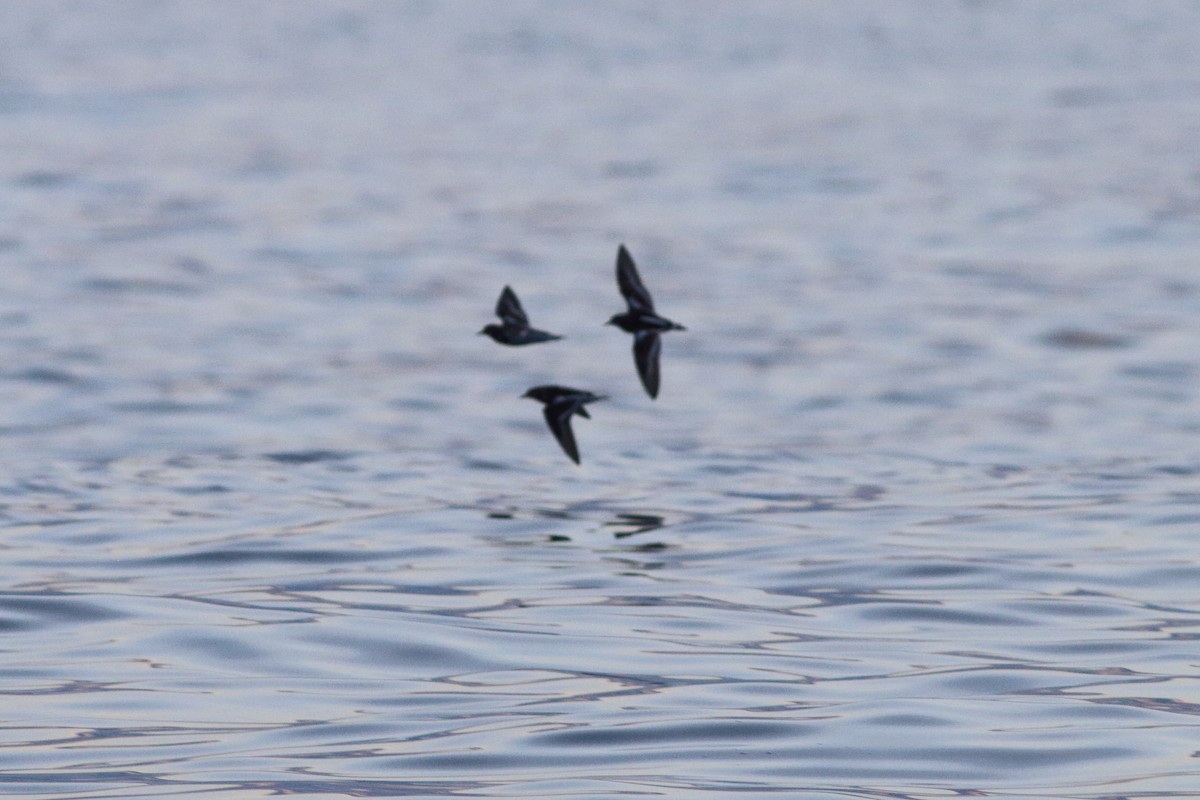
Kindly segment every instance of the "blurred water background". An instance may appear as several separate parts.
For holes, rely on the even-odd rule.
[[[631,2],[219,2],[6,2],[0,17],[0,794],[31,798],[485,797],[1200,798],[1200,4],[1192,2]],[[617,243],[629,245],[662,312],[690,329],[664,337],[662,395],[651,402],[636,383],[628,336],[601,323],[622,307],[612,275]],[[550,381],[611,395],[575,424],[584,464],[566,460],[523,390]],[[555,344],[507,350],[478,335],[503,284],[512,284],[536,325],[568,337]]]

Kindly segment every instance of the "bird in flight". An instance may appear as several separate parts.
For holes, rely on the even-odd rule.
[[[495,313],[501,320],[502,324],[489,324],[477,333],[489,335],[497,343],[513,346],[525,345],[561,339],[563,337],[530,327],[528,318],[513,290],[507,285],[503,288],[496,305]]]
[[[574,414],[590,419],[584,404],[608,398],[587,391],[554,385],[541,385],[530,388],[522,397],[538,400],[544,404],[543,414],[551,431],[567,456],[573,460],[576,464],[580,464],[580,458],[570,421]]]
[[[613,324],[634,336],[633,351],[635,363],[642,384],[650,397],[656,398],[659,390],[660,378],[661,333],[672,330],[686,330],[683,326],[656,314],[651,295],[642,283],[635,264],[623,243],[618,250],[616,268],[618,287],[629,308],[625,313],[613,315],[606,324]]]

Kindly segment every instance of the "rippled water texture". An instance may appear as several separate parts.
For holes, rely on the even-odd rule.
[[[1200,797],[1200,219],[1200,7],[1186,2],[478,2],[49,2],[0,4],[0,794],[29,798],[485,797],[1122,798]],[[661,397],[651,402],[638,385],[627,335],[601,323],[622,309],[612,273],[617,243],[628,244],[661,311],[689,328],[664,336]],[[574,423],[584,464],[567,461],[524,389],[555,382],[611,396]],[[476,334],[509,283],[537,326],[567,337],[553,344],[505,349]]]

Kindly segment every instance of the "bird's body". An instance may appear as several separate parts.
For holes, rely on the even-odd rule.
[[[575,414],[591,419],[584,404],[607,398],[587,391],[554,385],[539,385],[529,389],[523,396],[544,403],[543,413],[548,426],[563,450],[577,465],[581,462],[573,431],[570,424],[571,416]]]
[[[687,330],[683,326],[657,314],[650,294],[642,283],[635,264],[627,249],[621,244],[618,251],[616,269],[618,287],[629,308],[625,313],[613,315],[607,323],[614,325],[634,336],[633,354],[639,377],[647,393],[652,399],[657,397],[660,381],[661,333],[672,330]]]
[[[509,286],[505,286],[497,302],[495,312],[503,324],[488,324],[478,333],[487,335],[498,343],[513,346],[525,345],[561,339],[563,337],[530,327],[528,318],[515,293]]]

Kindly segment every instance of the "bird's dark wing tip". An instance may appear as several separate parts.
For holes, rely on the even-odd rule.
[[[633,259],[627,249],[622,244],[618,251],[616,270],[618,287],[630,310],[654,314],[654,305],[650,294],[642,282]]]
[[[507,284],[502,291],[496,305],[495,314],[503,321],[508,324],[518,326],[528,326],[528,318],[521,305],[515,293]]]
[[[651,331],[643,331],[635,335],[633,350],[636,367],[642,384],[647,393],[652,399],[656,399],[659,390],[660,380],[660,365],[661,339],[658,333]]]
[[[570,423],[571,410],[563,408],[561,404],[552,402],[546,404],[544,411],[544,417],[554,436],[566,455],[577,464],[580,463],[578,449]]]

